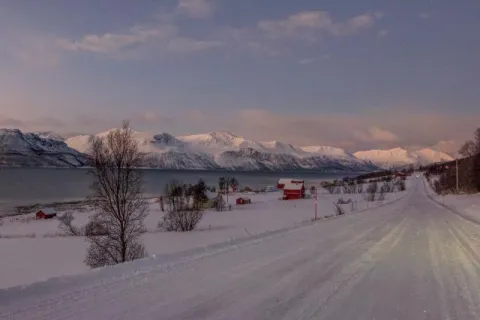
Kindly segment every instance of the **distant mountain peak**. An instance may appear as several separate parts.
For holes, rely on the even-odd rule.
[[[32,132],[42,138],[47,139],[55,140],[60,141],[65,141],[65,137],[56,133],[52,131],[39,131],[35,132]]]
[[[81,153],[74,149],[69,147],[66,143],[56,138],[46,138],[41,135],[34,133],[24,133],[17,129],[0,129],[0,140],[4,146],[5,163],[9,166],[31,166],[74,167],[83,166],[86,162],[86,157]],[[55,137],[51,132],[47,135]]]
[[[413,151],[409,151],[402,148],[398,147],[393,149],[385,150],[380,149],[376,150],[361,151],[354,153],[354,156],[365,161],[370,161],[379,167],[386,168],[398,167],[413,164],[427,164],[439,162],[449,161],[454,159],[449,155],[429,148]]]

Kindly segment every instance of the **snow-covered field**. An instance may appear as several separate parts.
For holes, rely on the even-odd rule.
[[[314,199],[290,201],[280,201],[281,192],[261,194],[248,194],[253,203],[248,205],[239,206],[233,205],[233,211],[217,212],[213,210],[207,210],[196,231],[187,233],[170,233],[158,231],[157,224],[163,218],[158,203],[151,201],[150,212],[145,222],[148,232],[143,235],[143,240],[150,255],[154,255],[159,259],[164,255],[252,236],[270,231],[293,227],[310,222],[314,216]],[[83,237],[62,237],[58,227],[59,223],[58,219],[46,220],[35,220],[34,214],[13,217],[8,217],[0,220],[0,256],[9,258],[0,260],[1,277],[0,288],[22,285],[64,275],[78,274],[90,270],[83,262],[87,245]],[[323,193],[319,195],[318,217],[323,218],[334,215],[334,203],[341,197],[346,200],[351,198],[355,205],[347,204],[342,206],[347,214],[364,211],[390,202],[402,197],[406,192],[388,193],[384,201],[368,202],[364,200],[361,194],[333,195]],[[78,226],[84,226],[93,212],[88,210],[83,212],[74,212],[75,219],[74,224]],[[239,195],[233,195],[228,202],[232,204]]]
[[[412,179],[413,184],[406,194],[398,201],[360,213],[226,242],[170,255],[157,256],[67,277],[62,277],[29,285],[0,290],[0,319],[22,320],[127,319],[321,319],[327,320],[350,319],[366,320],[377,319],[449,319],[478,320],[480,295],[479,265],[480,249],[479,227],[430,200],[426,195],[421,177]]]
[[[456,195],[452,194],[443,196],[435,193],[429,184],[425,180],[425,185],[427,189],[427,194],[434,200],[438,203],[444,206],[470,220],[480,223],[480,194],[464,194]]]

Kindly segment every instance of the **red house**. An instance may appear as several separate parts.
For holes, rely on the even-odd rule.
[[[286,178],[282,178],[281,180],[280,178],[277,184],[277,188],[280,189],[284,189],[285,185],[293,183],[296,184],[304,184],[304,180],[294,179]]]
[[[251,203],[251,199],[246,197],[241,197],[236,199],[236,204],[238,205],[249,204]]]
[[[36,213],[36,219],[50,219],[54,217],[56,217],[57,213],[56,212],[53,208],[43,208]]]
[[[283,190],[284,194],[283,195],[283,199],[286,200],[290,200],[303,199],[305,196],[305,190],[304,183],[295,182],[297,183],[295,183],[291,182],[293,183],[288,183],[284,185]]]

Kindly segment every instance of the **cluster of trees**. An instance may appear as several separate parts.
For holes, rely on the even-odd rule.
[[[218,184],[218,189],[220,194],[225,194],[227,203],[228,205],[228,197],[230,193],[238,187],[238,180],[234,177],[225,177],[221,176],[223,177],[219,177]]]
[[[194,230],[197,225],[203,217],[204,204],[209,200],[206,194],[207,187],[204,181],[201,178],[196,184],[192,185],[183,184],[176,180],[172,180],[165,188],[165,194],[167,211],[159,225],[160,228],[166,231],[175,231],[182,232]],[[161,205],[163,205],[163,198],[161,201]]]
[[[365,193],[370,194],[374,186],[378,186],[381,184],[380,190],[386,193],[405,190],[405,178],[398,179],[394,180],[392,175],[385,176],[383,175],[375,175],[375,179],[366,180],[365,175],[354,179],[333,180],[333,182],[325,181],[320,185],[331,194],[358,194]],[[375,201],[375,196],[373,196],[373,200],[369,201]],[[377,191],[377,187],[375,187],[375,194]],[[372,197],[371,195],[368,199]]]
[[[376,179],[378,181],[385,181],[385,179],[392,179],[393,176],[397,173],[401,173],[407,175],[412,175],[415,170],[415,168],[413,164],[412,164],[407,167],[399,170],[389,170],[379,171],[363,174],[356,177],[355,180],[360,180],[360,181]],[[351,180],[351,178],[344,178],[344,180]]]
[[[458,192],[467,193],[475,193],[480,192],[480,127],[475,131],[473,140],[466,141],[460,149],[459,153],[463,158],[448,163],[436,164],[424,168],[426,177],[435,191],[439,194],[458,193]],[[457,187],[457,171],[458,173],[458,190]]]

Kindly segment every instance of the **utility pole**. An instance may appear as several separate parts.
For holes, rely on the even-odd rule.
[[[318,190],[317,192],[318,188],[316,186],[315,189],[315,215],[314,220],[316,221],[318,218],[317,214],[318,200]]]
[[[458,158],[456,158],[456,185],[457,195],[459,192],[459,173],[458,162]]]

